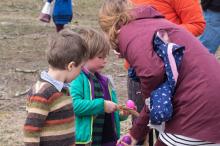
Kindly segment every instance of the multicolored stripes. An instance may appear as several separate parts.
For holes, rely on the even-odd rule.
[[[28,96],[27,103],[27,112],[28,112],[24,127],[24,141],[26,146],[65,146],[69,146],[74,144],[75,139],[74,118],[74,114],[72,104],[72,99],[63,88],[63,92],[58,92],[56,88],[50,84],[46,82],[42,81],[38,81],[33,87]]]

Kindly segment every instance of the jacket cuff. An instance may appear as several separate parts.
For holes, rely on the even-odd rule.
[[[131,129],[130,128],[130,133],[132,137],[138,141],[140,141],[146,138],[147,135],[149,131],[149,127],[147,126],[149,122],[149,111],[146,105],[145,105],[142,110],[139,117],[133,122],[133,125]]]

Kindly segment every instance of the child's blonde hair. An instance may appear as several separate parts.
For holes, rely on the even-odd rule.
[[[47,57],[47,60],[50,66],[58,69],[65,70],[68,64],[73,61],[75,64],[75,66],[77,66],[88,59],[88,48],[87,44],[82,37],[78,34],[70,30],[66,29],[65,29],[57,33],[52,35],[49,43],[49,47],[46,53]]]
[[[93,58],[98,56],[99,55],[103,57],[106,57],[109,53],[110,48],[111,48],[110,44],[108,40],[104,34],[105,33],[99,32],[91,28],[79,27],[73,27],[72,30],[76,32],[84,39],[88,46],[89,53],[89,59],[93,59]]]
[[[117,49],[118,43],[117,37],[118,33],[119,30],[121,26],[126,24],[130,22],[132,19],[130,12],[133,7],[133,5],[131,1],[129,0],[105,0],[99,12],[99,23],[103,31],[107,33],[109,37],[109,39],[113,49]]]

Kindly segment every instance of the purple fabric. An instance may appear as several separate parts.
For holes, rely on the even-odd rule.
[[[156,10],[155,8],[151,6],[143,5],[144,6],[140,6],[135,8],[131,11],[132,17],[133,15],[135,19],[136,17],[136,20],[145,18],[145,19],[149,18],[151,19],[152,17],[157,18],[165,18],[160,12],[156,11]]]
[[[105,100],[109,100],[112,101],[109,91],[108,87],[108,83],[110,82],[108,78],[104,76],[99,73],[95,73],[95,74],[99,81],[102,87]],[[111,114],[111,118],[112,122],[111,120],[112,126],[113,127],[115,127],[115,122],[113,121],[115,121],[114,117],[114,113]],[[114,137],[117,137],[115,131],[114,133]]]
[[[116,146],[117,142],[110,142],[102,144],[102,146]]]
[[[95,75],[97,78],[101,86],[103,91],[104,97],[105,100],[109,100],[112,101],[109,91],[108,87],[108,83],[110,82],[108,78],[103,75],[99,74],[101,73],[96,72]],[[94,93],[94,84],[91,77],[90,78],[90,74],[88,70],[84,68],[81,70],[87,75],[91,85],[92,98],[94,99],[95,98]],[[111,119],[112,127],[115,127],[115,124],[114,113],[111,114]],[[115,132],[114,131],[113,137],[117,137]]]
[[[97,77],[100,84],[103,90],[103,92],[105,100],[111,100],[111,99],[108,88],[108,82],[109,82],[108,78],[107,78],[104,76],[98,73],[95,73],[96,77]]]

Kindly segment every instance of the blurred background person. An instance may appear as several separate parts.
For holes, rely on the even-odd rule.
[[[209,52],[215,54],[220,44],[220,0],[201,0],[201,4],[204,11],[204,14],[206,22],[206,27],[204,32],[200,38],[200,40],[203,44],[204,45],[208,48]]]

